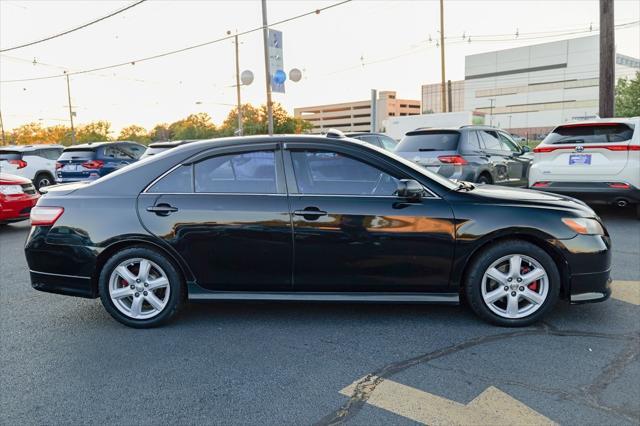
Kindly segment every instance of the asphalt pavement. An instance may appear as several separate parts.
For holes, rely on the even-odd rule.
[[[333,304],[295,303],[230,303],[190,304],[168,326],[138,331],[120,325],[105,312],[99,301],[43,293],[31,289],[22,247],[30,227],[25,223],[0,227],[0,424],[242,424],[328,425],[342,423],[358,425],[436,423],[487,424],[525,424],[553,422],[567,424],[640,424],[640,224],[629,209],[600,211],[613,237],[615,297],[604,303],[574,306],[562,302],[540,325],[523,329],[498,328],[481,322],[464,306]]]

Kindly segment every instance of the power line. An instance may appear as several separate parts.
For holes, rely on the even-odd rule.
[[[114,64],[90,69],[71,72],[66,74],[62,74],[22,79],[0,81],[0,83],[7,83],[22,82],[49,79],[82,74],[95,72],[130,65],[134,65],[138,63],[157,59],[191,50],[232,39],[236,35],[229,35],[220,38],[182,48],[142,58]],[[287,18],[270,24],[270,27],[282,24],[314,14],[318,14],[323,11],[351,2],[353,0],[344,0],[337,3]],[[259,26],[236,34],[240,36],[263,30],[263,26]]]
[[[23,44],[4,49],[0,49],[0,52],[5,52],[23,48],[48,41],[71,33],[87,27],[94,24],[107,19],[121,13],[134,7],[146,1],[147,0],[139,0],[127,6],[117,10],[107,15],[93,20],[87,23],[73,28],[66,31],[49,36],[45,38]]]

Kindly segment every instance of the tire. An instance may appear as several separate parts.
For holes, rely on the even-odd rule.
[[[477,178],[476,183],[481,184],[491,184],[492,182],[491,178],[485,174],[482,174]]]
[[[636,219],[639,220],[640,220],[640,203],[637,203],[636,206]]]
[[[133,247],[121,250],[108,259],[101,271],[99,278],[99,291],[102,304],[111,316],[124,325],[135,328],[149,328],[158,326],[167,322],[176,314],[185,298],[185,288],[182,278],[174,264],[165,255],[145,247]]]
[[[481,319],[496,325],[508,327],[521,327],[530,325],[540,320],[557,302],[561,284],[559,271],[553,259],[541,248],[531,243],[520,240],[508,240],[495,243],[482,251],[479,255],[473,259],[465,278],[464,293],[471,308]],[[518,265],[516,255],[521,259],[518,273],[512,274],[512,265]],[[527,282],[537,276],[541,278]],[[516,281],[522,278],[522,282]]]
[[[43,187],[55,184],[55,180],[53,178],[49,173],[41,172],[36,175],[33,181],[33,183],[37,190],[39,191],[41,187]]]

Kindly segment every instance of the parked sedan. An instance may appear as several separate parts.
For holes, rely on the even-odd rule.
[[[39,195],[31,180],[18,176],[4,173],[0,173],[0,225],[29,219],[31,210],[38,200]]]
[[[521,147],[506,133],[490,126],[463,126],[455,129],[420,129],[407,133],[395,149],[397,154],[448,178],[472,182],[513,186],[526,187],[528,171],[532,158],[522,155],[529,151],[529,147]]]
[[[465,297],[476,314],[487,321],[504,326],[525,326],[540,320],[561,297],[576,304],[608,299],[611,256],[609,235],[597,215],[583,203],[569,197],[513,188],[455,183],[380,148],[348,138],[294,135],[231,138],[191,143],[117,171],[92,183],[50,186],[31,213],[33,228],[24,247],[34,289],[89,298],[100,297],[105,308],[115,319],[131,327],[151,327],[169,320],[186,300],[308,300],[354,302],[420,302],[456,304]]]
[[[65,183],[97,179],[125,166],[137,161],[147,148],[139,143],[115,141],[117,142],[96,142],[72,146],[65,149],[56,162],[56,182]]]

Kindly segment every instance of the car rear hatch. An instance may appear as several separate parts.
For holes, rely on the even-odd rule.
[[[458,152],[458,148],[460,137],[460,132],[453,130],[418,130],[407,133],[395,149],[395,153],[426,168],[436,172],[440,172],[443,166],[449,167],[459,165],[463,161]]]
[[[84,148],[66,148],[58,159],[56,164],[57,174],[58,178],[65,179],[77,180],[88,179],[91,175],[91,173],[96,173],[96,169],[101,167],[100,162],[96,161],[96,149]]]
[[[26,163],[22,159],[22,153],[18,151],[4,149],[0,151],[0,172],[4,173],[15,174],[18,169],[26,167]]]
[[[544,180],[552,181],[556,180],[589,180],[596,176],[614,176],[620,173],[625,167],[629,158],[629,150],[638,148],[631,144],[634,130],[632,124],[611,122],[612,123],[583,123],[562,125],[553,130],[534,151],[536,164],[541,170]]]

